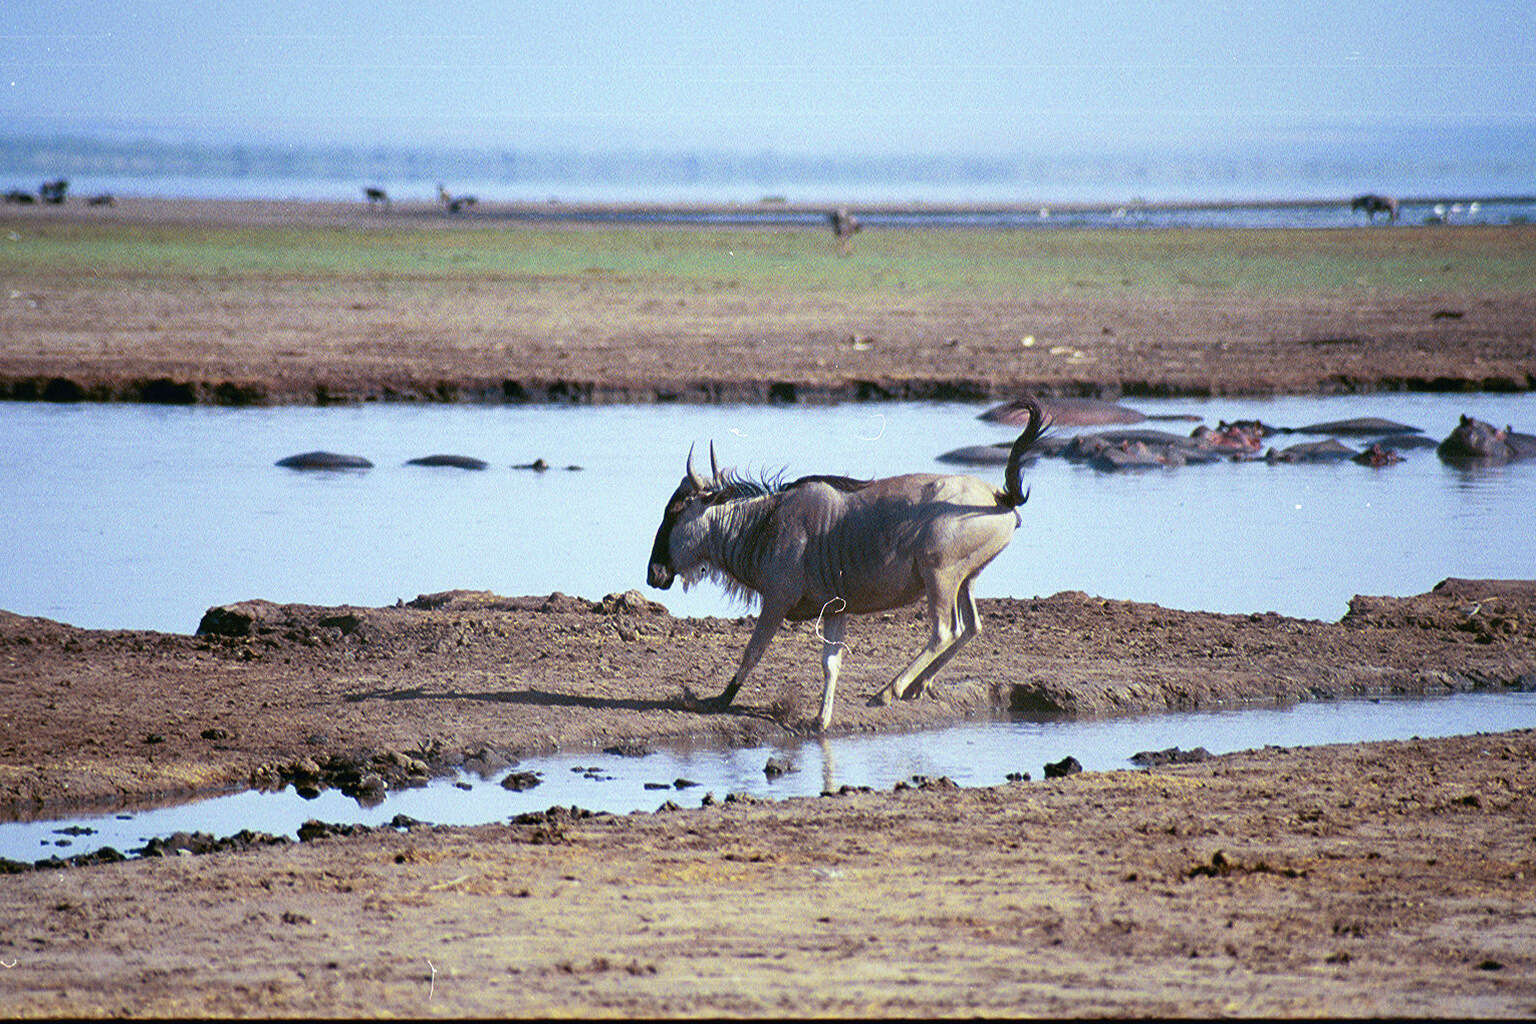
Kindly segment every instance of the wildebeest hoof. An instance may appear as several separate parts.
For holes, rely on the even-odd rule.
[[[683,701],[687,709],[702,712],[710,712],[723,710],[729,706],[729,702],[723,694],[712,697],[701,697],[690,688],[684,685],[683,692]]]
[[[867,706],[873,707],[888,706],[894,699],[893,692],[887,687],[870,695],[867,701]]]

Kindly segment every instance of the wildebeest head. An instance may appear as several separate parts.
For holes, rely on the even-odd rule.
[[[693,451],[690,447],[684,477],[666,504],[662,521],[655,538],[648,566],[647,580],[650,585],[659,589],[668,589],[679,573],[685,573],[694,568],[691,564],[679,565],[674,554],[674,534],[679,526],[697,519],[704,509],[720,478],[712,442],[710,449],[711,475],[709,479],[700,476],[692,464]]]

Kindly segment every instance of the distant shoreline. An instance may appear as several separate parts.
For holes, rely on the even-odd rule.
[[[118,196],[103,192],[72,191],[63,204],[5,202],[0,212],[20,220],[239,224],[266,223],[461,225],[508,223],[569,223],[824,228],[831,211],[845,208],[870,228],[935,227],[1022,229],[1068,227],[1111,229],[1132,228],[1248,229],[1388,227],[1385,216],[1373,220],[1351,209],[1352,197],[1228,200],[1025,202],[872,201],[814,202],[769,197],[753,201],[479,200],[473,198],[452,212],[440,201],[415,196],[370,204],[359,185],[356,200],[313,198],[213,198],[174,196]],[[1536,194],[1472,196],[1416,196],[1399,198],[1401,215],[1393,227],[1415,227],[1429,224],[1498,225],[1536,222]]]
[[[358,202],[123,200],[111,205],[0,205],[0,261],[10,292],[0,356],[0,399],[254,405],[403,401],[490,403],[806,402],[902,400],[997,400],[1023,392],[1092,397],[1358,393],[1370,391],[1529,391],[1536,388],[1530,326],[1536,319],[1536,224],[1418,227],[1357,224],[1341,230],[1069,229],[1000,226],[888,230],[874,221],[841,253],[822,209],[781,205],[803,219],[750,224],[644,219],[669,206],[561,205],[556,221],[544,205],[483,203],[454,215],[427,201],[372,208]]]

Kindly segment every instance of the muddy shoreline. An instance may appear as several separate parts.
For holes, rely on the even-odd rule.
[[[636,591],[595,601],[561,595],[514,598],[460,591],[424,596],[395,608],[321,607],[250,601],[210,609],[195,635],[85,629],[0,612],[7,727],[0,763],[0,816],[32,818],[245,786],[280,787],[294,781],[335,785],[314,764],[381,773],[439,773],[477,763],[491,768],[531,754],[674,740],[749,745],[814,734],[819,687],[813,624],[789,624],[738,701],[724,713],[702,713],[685,698],[684,687],[711,693],[730,676],[754,619],[677,618]],[[1340,622],[1189,612],[1074,593],[1033,600],[982,600],[983,634],[936,684],[939,697],[874,708],[864,701],[922,645],[926,627],[918,610],[888,613],[858,624],[857,657],[848,657],[833,721],[834,732],[909,731],[997,713],[1123,714],[1374,695],[1536,688],[1536,582],[1450,580],[1412,598],[1356,597]]]
[[[1527,391],[1536,386],[1536,284],[1530,264],[1536,225],[1330,230],[885,230],[862,234],[850,258],[838,258],[821,229],[652,225],[530,224],[491,215],[456,218],[421,210],[385,216],[348,204],[128,201],[102,211],[81,206],[0,211],[0,229],[15,238],[0,254],[7,299],[0,304],[0,399],[244,405],[366,402],[804,402],[1006,398],[1022,393],[1113,398],[1474,390]]]

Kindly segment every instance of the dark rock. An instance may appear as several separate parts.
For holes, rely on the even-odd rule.
[[[653,749],[643,743],[636,741],[626,741],[604,748],[604,753],[616,756],[637,758],[648,756],[654,753]]]
[[[1047,779],[1060,778],[1079,773],[1083,770],[1081,764],[1075,757],[1068,756],[1055,763],[1048,763],[1044,765],[1044,777]]]
[[[794,771],[793,763],[787,758],[770,757],[765,764],[764,773],[769,779]]]
[[[1201,762],[1209,759],[1213,756],[1203,745],[1186,751],[1176,746],[1157,751],[1144,751],[1133,754],[1129,759],[1134,764],[1145,767]]]
[[[540,785],[542,780],[538,778],[537,774],[531,771],[512,771],[499,783],[504,789],[515,791],[524,791]]]

